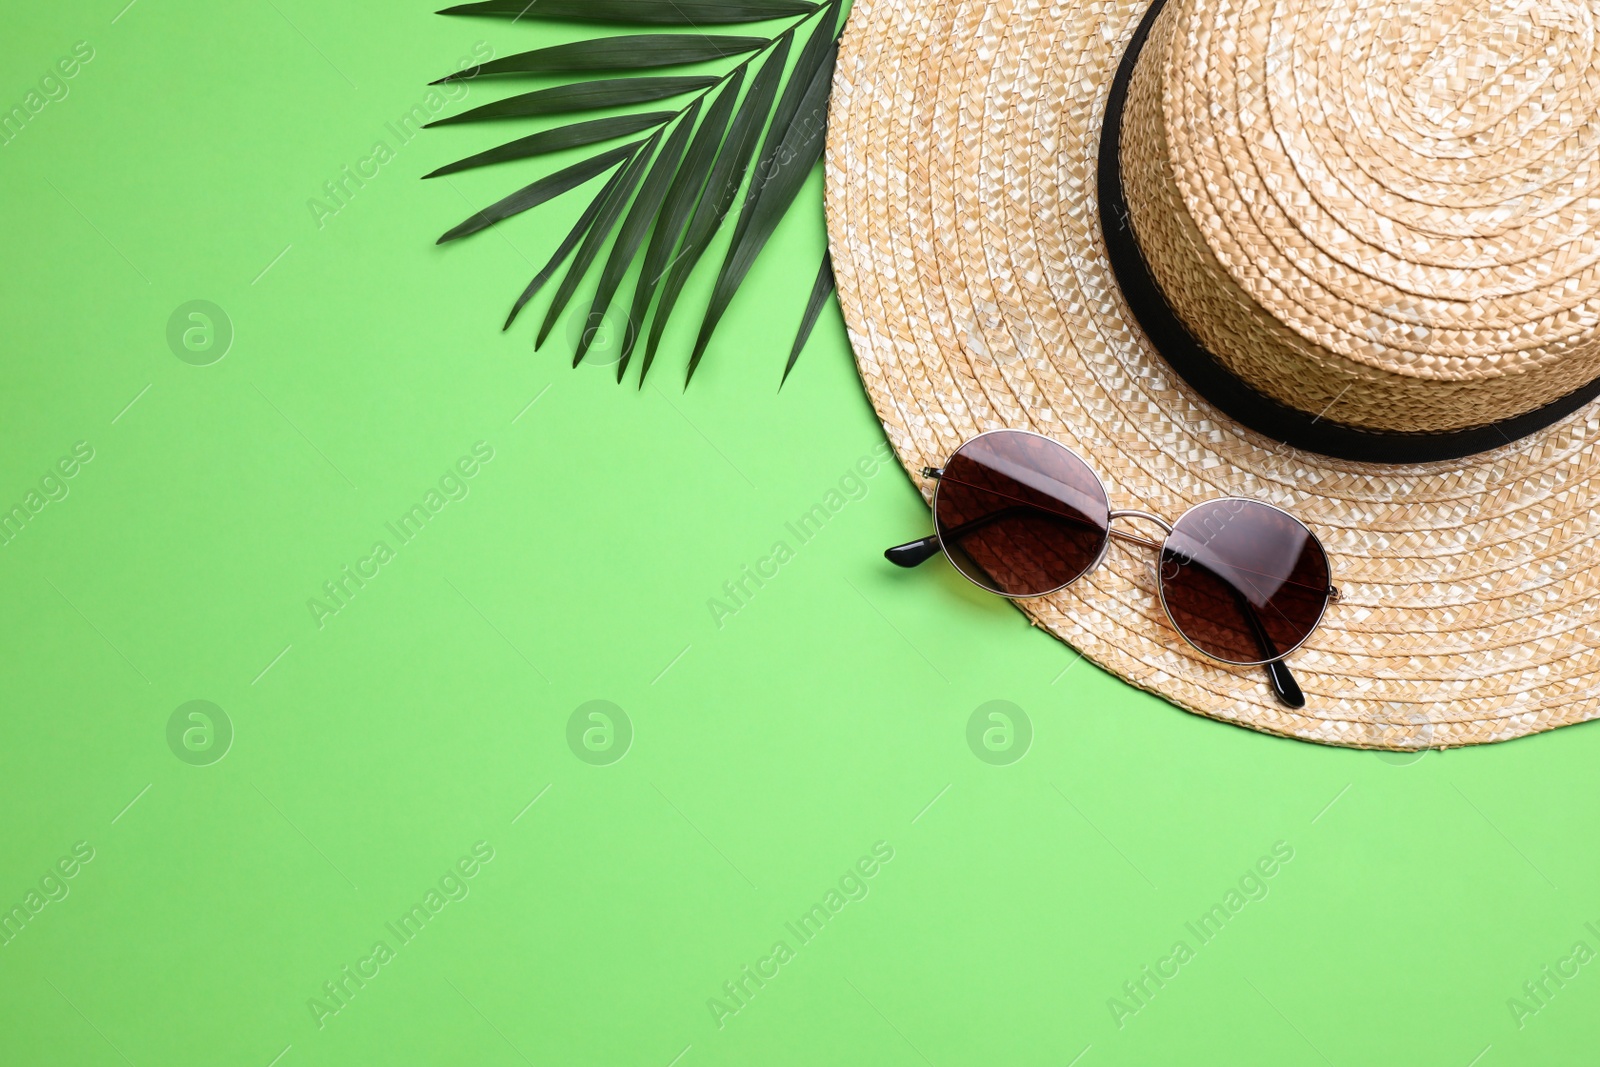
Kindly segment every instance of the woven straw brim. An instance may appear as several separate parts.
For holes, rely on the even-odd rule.
[[[999,427],[1030,428],[1074,448],[1104,477],[1114,505],[1175,517],[1199,501],[1230,495],[1258,498],[1301,516],[1324,539],[1343,597],[1291,662],[1309,702],[1300,712],[1277,705],[1258,669],[1226,667],[1200,656],[1175,635],[1161,610],[1147,560],[1115,547],[1099,570],[1060,593],[1020,605],[1036,623],[1124,679],[1198,713],[1276,734],[1353,747],[1415,749],[1501,741],[1600,715],[1600,561],[1595,546],[1600,411],[1594,403],[1543,432],[1463,462],[1395,467],[1350,463],[1297,451],[1231,423],[1177,378],[1136,327],[1107,265],[1096,204],[1097,153],[1106,96],[1125,45],[1147,8],[1142,0],[1073,3],[858,0],[845,35],[831,106],[827,184],[829,235],[841,301],[864,385],[905,468],[936,466],[971,435]]]

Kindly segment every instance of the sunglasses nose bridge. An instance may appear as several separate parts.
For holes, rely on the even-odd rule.
[[[1158,516],[1144,511],[1132,509],[1123,509],[1109,511],[1109,521],[1113,523],[1120,519],[1141,519],[1160,527],[1166,535],[1172,532],[1172,525]],[[1108,531],[1111,538],[1133,544],[1137,544],[1158,551],[1163,547],[1162,543],[1139,535],[1118,529],[1113,526]]]

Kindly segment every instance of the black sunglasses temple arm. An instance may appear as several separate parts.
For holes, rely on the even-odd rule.
[[[884,553],[885,558],[891,563],[904,568],[914,568],[930,559],[942,550],[938,534],[931,534],[924,538],[887,549]]]
[[[1268,660],[1263,665],[1276,698],[1285,706],[1296,709],[1303,708],[1306,703],[1304,694],[1277,648],[1266,631],[1255,608],[1246,597],[1229,583],[1236,601],[1249,624],[1262,654]]]
[[[1306,699],[1303,692],[1283,659],[1268,661],[1264,666],[1276,698],[1287,707],[1298,709],[1305,707]]]
[[[1007,506],[947,530],[946,536],[957,541],[989,525],[1020,515],[1042,518],[1068,525],[1088,527],[1092,524],[1036,506],[1024,504]],[[888,561],[904,568],[916,567],[939,553],[941,549],[939,535],[933,534],[924,538],[887,549],[884,554]],[[1128,534],[1113,530],[1110,535],[1160,549],[1159,544]]]
[[[924,538],[887,549],[883,555],[889,562],[904,568],[915,568],[941,552],[941,545],[937,534],[932,534]],[[923,476],[932,479],[937,479],[943,476],[943,468],[923,467],[922,472]]]

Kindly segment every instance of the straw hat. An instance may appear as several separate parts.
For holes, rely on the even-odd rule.
[[[1308,699],[1300,711],[1280,706],[1252,672],[1204,659],[1169,629],[1146,560],[1116,549],[1098,571],[1060,593],[1020,604],[1033,621],[1120,677],[1204,715],[1283,735],[1346,746],[1409,749],[1501,741],[1600,715],[1600,404],[1600,122],[1597,0],[1165,0],[857,0],[842,46],[831,107],[827,185],[829,231],[838,288],[862,378],[899,458],[928,496],[933,486],[918,474],[984,429],[1030,428],[1072,447],[1104,478],[1116,506],[1175,516],[1203,499],[1248,496],[1291,510],[1324,538],[1343,597],[1291,663]]]

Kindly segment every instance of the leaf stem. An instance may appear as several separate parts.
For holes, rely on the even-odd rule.
[[[831,12],[836,14],[839,0],[829,0],[815,9],[801,16],[761,48],[751,53],[720,76],[717,83],[702,90],[680,109],[669,118],[663,119],[657,128],[664,129],[679,119],[693,107],[698,107],[700,103],[711,95],[721,90],[735,73],[743,70],[756,60],[768,54],[781,40],[792,37],[805,22],[822,14]]]

